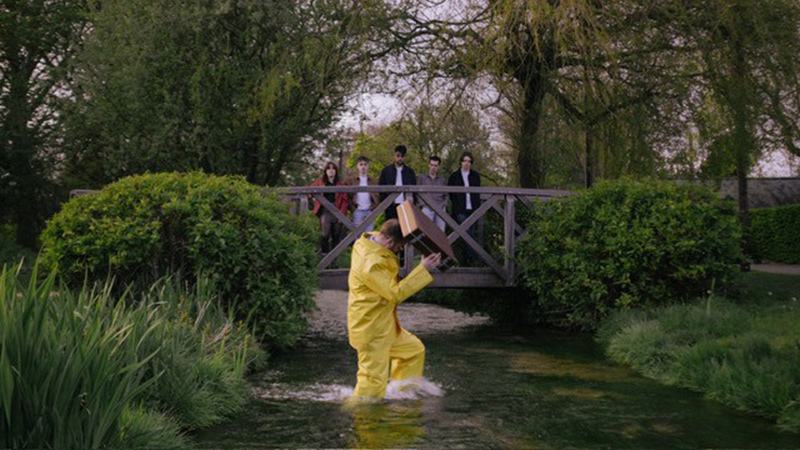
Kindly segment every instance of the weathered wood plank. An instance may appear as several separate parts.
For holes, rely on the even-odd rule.
[[[466,228],[456,222],[452,217],[439,207],[431,202],[427,204],[436,214],[440,216],[453,231],[447,238],[452,243],[460,237],[500,276],[505,278],[505,274],[502,266],[477,243],[468,233]]]
[[[519,235],[525,234],[524,233],[524,229],[521,227],[515,219],[513,222],[515,232]],[[496,204],[491,207],[496,211],[504,218],[504,221],[506,216],[504,209],[500,206]],[[515,198],[512,196],[508,196],[506,202],[507,202],[509,198]]]
[[[324,270],[353,242],[361,236],[365,232],[367,227],[399,196],[399,193],[390,194],[390,195],[379,204],[367,217],[362,224],[358,225],[343,238],[332,251],[321,260],[317,267],[318,271]]]
[[[344,225],[351,231],[355,229],[355,226],[351,220],[335,207],[335,205],[326,199],[323,194],[314,194],[314,198],[320,202],[321,206],[331,213]]]
[[[339,192],[352,194],[357,192],[382,193],[400,192],[407,193],[472,193],[496,195],[518,195],[530,197],[559,197],[571,195],[571,191],[559,190],[525,189],[517,188],[446,186],[421,186],[415,185],[405,186],[383,185],[375,185],[371,186],[346,186],[264,188],[268,192],[274,192],[280,195],[312,194]]]
[[[505,204],[504,225],[504,235],[505,263],[504,268],[507,274],[506,281],[507,286],[513,286],[516,280],[515,252],[516,232],[514,226],[518,226],[515,220],[515,196],[507,196]]]
[[[504,279],[496,274],[491,268],[461,268],[455,267],[443,273],[437,272],[433,274],[435,281],[425,288],[504,288],[508,287]],[[320,273],[320,282],[319,287],[323,289],[344,290],[348,290],[348,282],[349,270],[345,269],[329,269]]]

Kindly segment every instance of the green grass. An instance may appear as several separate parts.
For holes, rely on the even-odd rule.
[[[213,425],[240,408],[250,395],[244,375],[251,368],[262,363],[265,355],[245,328],[225,314],[214,297],[214,288],[201,277],[192,287],[163,279],[135,298],[128,294],[117,298],[110,282],[73,291],[58,285],[54,274],[39,278],[34,265],[31,276],[24,285],[16,267],[4,267],[0,275],[0,448],[180,448],[186,445],[185,431]]]
[[[605,321],[598,332],[598,340],[604,344],[608,356],[613,360],[630,366],[649,377],[702,392],[708,397],[734,407],[776,420],[784,428],[800,433],[800,276],[782,275],[752,272],[743,277],[741,294],[733,301],[711,295],[692,304],[675,305],[643,310],[619,312]]]

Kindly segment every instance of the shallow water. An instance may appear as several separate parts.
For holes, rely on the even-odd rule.
[[[319,310],[312,318],[312,330],[296,350],[272,359],[271,369],[254,377],[254,400],[232,421],[197,434],[195,442],[201,448],[536,448],[800,448],[800,436],[782,432],[770,422],[738,412],[685,390],[664,386],[606,361],[599,346],[588,335],[499,329],[481,317],[469,317],[437,306],[412,304],[400,306],[400,321],[423,340],[427,349],[425,394],[409,400],[389,389],[394,399],[370,405],[345,406],[355,382],[356,355],[346,342],[344,319],[346,299],[343,293],[323,292],[318,299]]]

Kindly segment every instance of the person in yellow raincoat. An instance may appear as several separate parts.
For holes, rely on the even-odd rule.
[[[358,371],[354,399],[379,399],[384,397],[391,365],[391,380],[402,380],[422,376],[426,348],[418,338],[400,326],[397,317],[397,305],[429,284],[433,279],[429,271],[439,265],[440,254],[432,254],[425,257],[417,267],[403,279],[399,280],[399,262],[396,253],[403,248],[404,240],[399,223],[395,218],[384,223],[378,233],[366,233],[356,241],[352,253],[349,277],[348,316],[348,331],[349,343],[358,352]]]

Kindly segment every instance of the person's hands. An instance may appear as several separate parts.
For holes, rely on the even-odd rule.
[[[433,253],[426,256],[422,259],[421,264],[426,270],[430,271],[438,266],[440,262],[441,258],[441,253]]]

